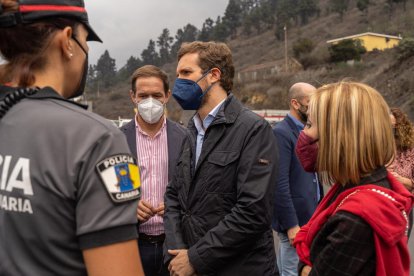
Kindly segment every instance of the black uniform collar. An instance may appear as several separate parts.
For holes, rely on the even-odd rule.
[[[78,106],[84,109],[86,109],[89,107],[86,105],[84,105],[64,98],[53,89],[53,88],[49,87],[45,87],[41,89],[34,95],[27,96],[27,98],[34,99],[54,99],[64,101]],[[0,86],[0,100],[5,97],[8,93],[13,92],[17,88],[5,86]]]

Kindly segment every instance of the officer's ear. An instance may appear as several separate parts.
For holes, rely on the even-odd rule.
[[[62,55],[67,59],[69,60],[72,58],[73,54],[73,43],[72,39],[73,31],[71,27],[66,27],[58,33],[57,37],[59,41],[59,45],[62,51]]]

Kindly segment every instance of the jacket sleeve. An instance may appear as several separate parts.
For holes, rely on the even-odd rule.
[[[320,234],[322,240],[318,242],[315,239],[311,249],[311,261],[313,265],[309,276],[348,275],[371,275],[375,274],[375,248],[372,228],[360,217],[344,211],[339,211],[328,221],[326,227],[323,227]]]
[[[278,223],[280,229],[275,229],[284,231],[299,224],[294,205],[292,200],[290,184],[290,175],[292,155],[295,149],[294,145],[285,130],[276,127],[273,132],[276,137],[280,156],[281,159],[279,165],[278,178],[277,176],[274,206],[274,218]]]
[[[252,246],[261,238],[263,237],[265,232],[270,230],[273,205],[272,207],[275,178],[277,171],[278,156],[276,143],[270,126],[264,121],[258,121],[246,137],[246,141],[244,147],[241,151],[238,168],[238,174],[235,179],[237,187],[237,201],[230,213],[225,216],[215,227],[211,229],[193,246],[189,249],[188,254],[190,262],[198,273],[196,274],[207,274],[216,271],[237,256],[243,250],[252,250]]]
[[[171,259],[171,256],[168,252],[169,249],[185,249],[189,247],[184,241],[182,234],[181,217],[181,207],[178,196],[179,192],[178,185],[180,185],[177,180],[177,176],[175,171],[171,181],[168,183],[164,197],[165,211],[163,219],[164,225],[165,236],[164,249],[164,263],[168,263]],[[182,152],[184,143],[183,142],[180,153]]]

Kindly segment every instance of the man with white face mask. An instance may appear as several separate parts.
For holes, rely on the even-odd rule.
[[[120,129],[126,136],[131,152],[137,159],[140,169],[142,195],[137,207],[137,215],[139,236],[138,240],[141,258],[146,275],[169,275],[168,269],[163,265],[162,256],[162,246],[165,238],[163,225],[164,205],[164,195],[167,184],[173,176],[176,162],[179,155],[180,146],[185,135],[186,130],[178,124],[166,118],[164,111],[171,94],[166,73],[156,66],[147,65],[137,69],[132,75],[130,97],[137,110],[136,118]]]

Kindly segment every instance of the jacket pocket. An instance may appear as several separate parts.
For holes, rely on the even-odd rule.
[[[206,188],[207,192],[216,193],[234,193],[236,190],[236,185],[238,160],[241,152],[235,151],[215,151],[217,152],[212,152],[208,158],[208,167],[209,165],[208,173],[206,176]]]

